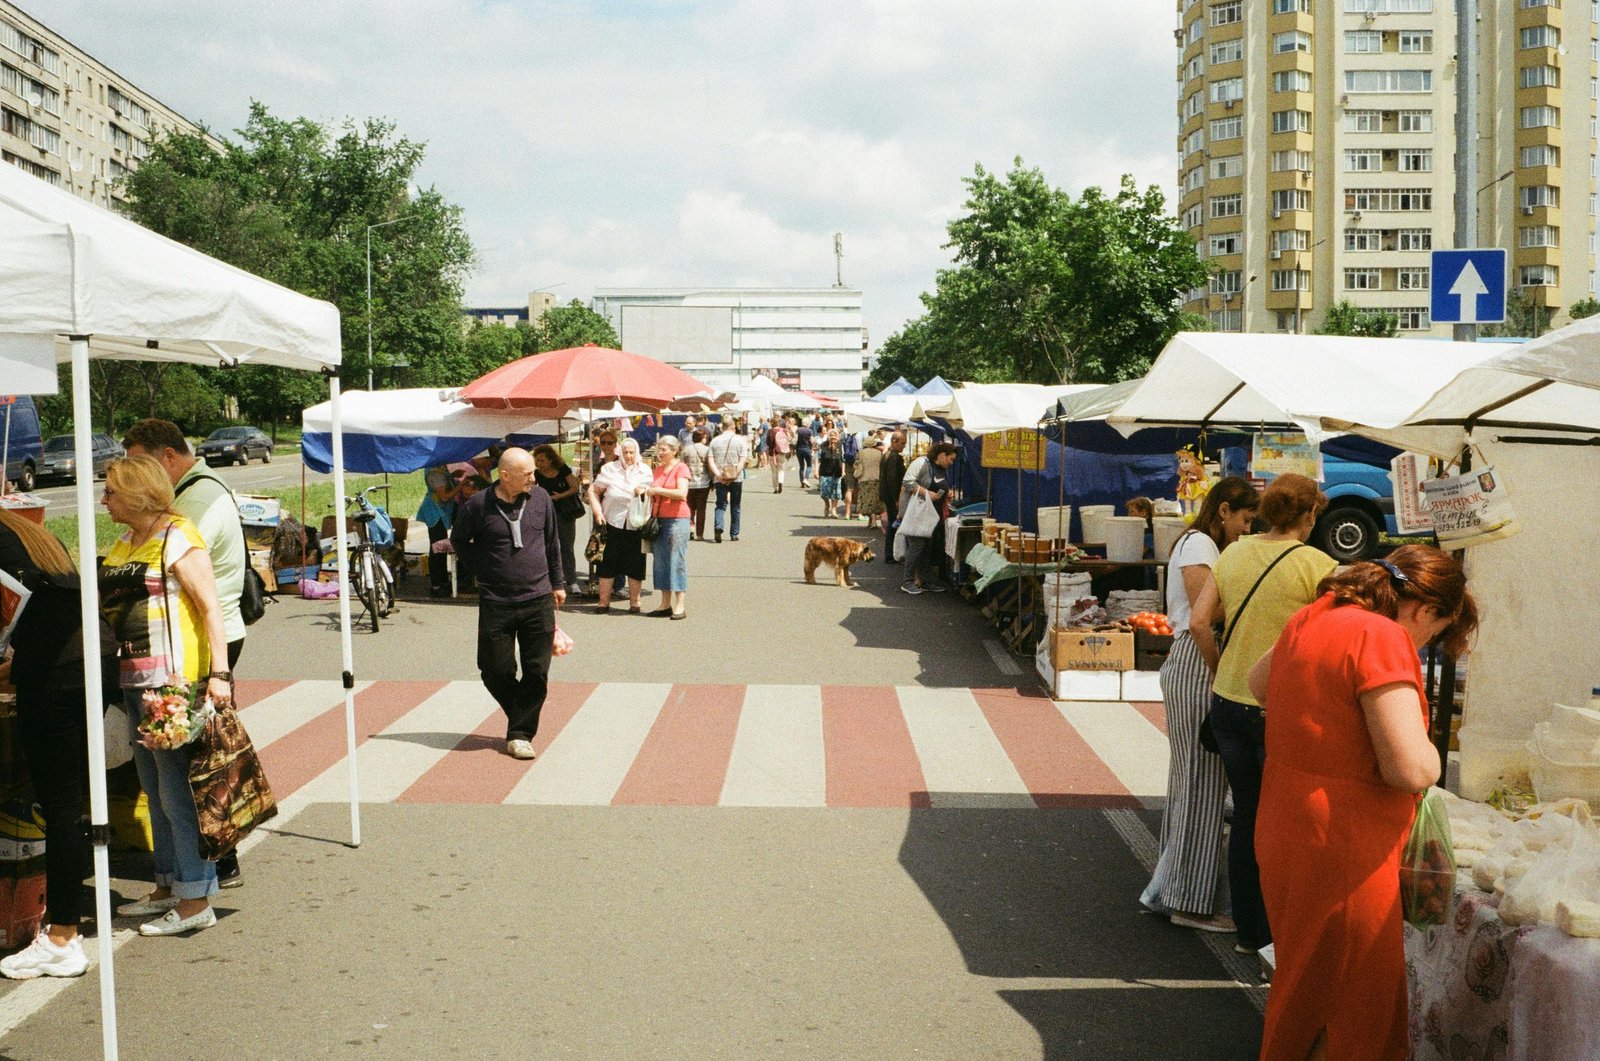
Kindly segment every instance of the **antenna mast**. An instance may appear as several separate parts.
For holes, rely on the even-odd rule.
[[[840,288],[844,287],[842,280],[842,233],[834,233],[834,252],[836,260],[836,281],[835,286]]]

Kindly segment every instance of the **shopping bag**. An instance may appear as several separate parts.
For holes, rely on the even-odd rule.
[[[1455,882],[1456,870],[1448,818],[1441,792],[1437,787],[1430,788],[1418,805],[1410,834],[1402,851],[1400,869],[1400,889],[1403,913],[1406,921],[1417,927],[1444,924],[1449,915]]]
[[[920,494],[914,494],[908,503],[901,519],[900,534],[915,537],[931,537],[939,525],[939,512],[932,502]]]
[[[592,566],[597,565],[604,560],[607,539],[605,524],[598,525],[592,530],[584,551],[585,558]]]
[[[628,529],[637,531],[643,528],[650,519],[652,513],[650,500],[645,494],[634,495],[630,503],[626,522]]]
[[[575,645],[574,640],[558,625],[553,633],[552,650],[552,656],[562,656],[570,653]]]
[[[201,857],[213,861],[234,850],[255,827],[278,813],[275,798],[249,737],[231,704],[217,711],[195,743],[188,775],[199,820]]]

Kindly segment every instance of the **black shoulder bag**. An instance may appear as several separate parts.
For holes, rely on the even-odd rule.
[[[250,562],[248,545],[241,516],[239,526],[244,558],[244,575],[239,603],[241,618],[246,625],[253,625],[264,615],[267,599],[265,584]],[[216,477],[207,475],[196,475],[178,487],[174,496],[180,495],[196,482],[203,479],[215,482],[225,491],[234,503],[237,513],[237,503],[230,489]]]
[[[1245,596],[1233,618],[1227,625],[1219,643],[1219,666],[1221,653],[1225,652],[1229,640],[1234,629],[1256,591],[1279,562],[1298,549],[1306,546],[1304,543],[1297,543],[1281,553],[1270,562]],[[1213,753],[1219,752],[1211,720],[1211,715],[1209,711],[1200,726],[1198,738],[1202,747]]]

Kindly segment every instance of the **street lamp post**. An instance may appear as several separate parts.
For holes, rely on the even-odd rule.
[[[374,389],[373,353],[371,236],[374,229],[415,220],[421,215],[414,214],[366,226],[366,293],[368,388],[369,392]]]

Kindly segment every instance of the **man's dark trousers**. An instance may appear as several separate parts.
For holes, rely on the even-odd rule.
[[[478,663],[483,683],[508,717],[507,740],[530,739],[537,733],[540,714],[546,698],[554,632],[556,623],[553,597],[547,594],[524,602],[508,603],[489,600],[479,600]],[[517,662],[520,655],[522,676],[517,678]]]

